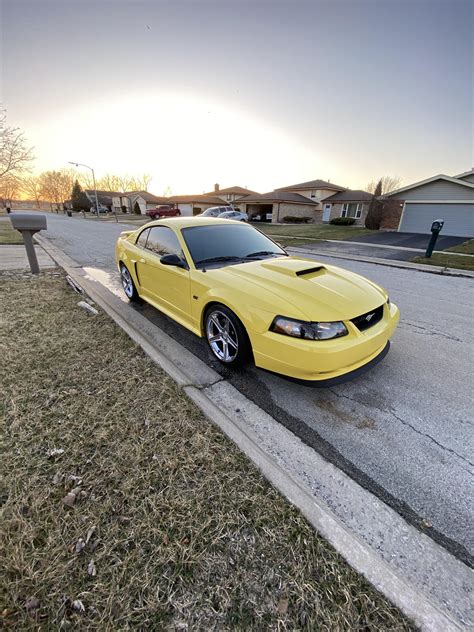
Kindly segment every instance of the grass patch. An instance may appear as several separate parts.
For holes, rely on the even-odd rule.
[[[14,629],[58,629],[69,625],[88,630],[136,629],[244,630],[411,630],[415,627],[348,565],[267,482],[226,437],[200,413],[179,388],[105,315],[91,316],[76,306],[78,298],[67,286],[61,271],[38,274],[0,274],[1,335],[0,351],[4,365],[2,414],[5,421],[2,463],[4,476],[2,522],[4,532],[2,552],[3,620]],[[71,507],[63,503],[67,494],[76,498]]]
[[[367,235],[377,232],[360,226],[322,225],[308,224],[310,225],[287,225],[259,224],[258,228],[273,238],[275,238],[279,235],[285,235],[293,237],[297,237],[309,240],[318,239],[333,239],[338,240],[355,239],[360,236]]]
[[[474,239],[470,239],[456,246],[451,247],[444,250],[444,252],[456,252],[458,253],[474,255]]]
[[[0,220],[0,244],[24,244],[23,239],[20,232],[12,228],[11,224],[9,220]]]
[[[452,255],[444,252],[442,253],[434,253],[431,258],[420,257],[416,257],[411,261],[416,263],[447,267],[451,268],[467,270],[474,270],[474,257],[458,255]]]

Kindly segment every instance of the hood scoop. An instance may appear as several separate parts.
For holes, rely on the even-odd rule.
[[[286,258],[282,257],[281,259],[266,261],[259,263],[262,268],[291,277],[303,277],[323,272],[327,270],[326,266],[313,262],[316,264],[312,266],[310,261],[293,258]]]
[[[325,266],[315,266],[317,267],[313,267],[302,270],[300,270],[296,272],[296,276],[302,276],[306,275],[311,274],[325,270],[326,270]]]

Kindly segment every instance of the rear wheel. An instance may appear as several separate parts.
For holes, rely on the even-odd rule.
[[[133,302],[139,302],[140,298],[137,291],[134,283],[130,273],[125,264],[121,263],[120,268],[121,280],[123,289],[128,299]]]
[[[213,354],[219,361],[228,366],[239,366],[245,363],[250,359],[252,354],[250,342],[246,331],[242,324],[232,311],[222,305],[213,305],[207,311],[205,317],[205,327],[206,337],[210,348]]]

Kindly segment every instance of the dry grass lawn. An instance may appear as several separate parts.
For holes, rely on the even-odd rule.
[[[0,220],[0,244],[24,244],[22,236],[20,232],[12,228],[9,218]]]
[[[60,271],[37,275],[13,273],[0,275],[2,390],[1,416],[5,421],[2,451],[2,619],[7,629],[162,630],[411,630],[414,626],[352,569],[263,478],[225,436],[205,418],[176,385],[105,315],[91,316],[76,306],[79,297],[69,289]]]
[[[453,255],[446,251],[441,253],[433,253],[430,258],[420,257],[416,257],[412,259],[412,262],[429,265],[442,266],[450,268],[468,270],[474,270],[474,257],[472,256]]]

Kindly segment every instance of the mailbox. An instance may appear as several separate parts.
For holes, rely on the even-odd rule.
[[[47,228],[47,220],[46,215],[35,213],[18,212],[10,214],[10,220],[13,228],[21,232],[22,234],[30,266],[31,272],[35,274],[39,274],[39,267],[33,242],[32,235]]]
[[[429,259],[432,255],[433,250],[435,246],[438,236],[442,229],[444,224],[444,220],[440,219],[436,219],[438,220],[433,221],[431,227],[431,232],[432,234],[428,245],[426,250],[425,257]]]
[[[436,220],[432,223],[431,230],[432,233],[439,233],[443,227],[444,223],[444,221],[440,219]]]
[[[47,228],[47,222],[46,215],[35,213],[18,212],[11,214],[10,218],[13,228],[20,231],[29,231],[34,233]]]

